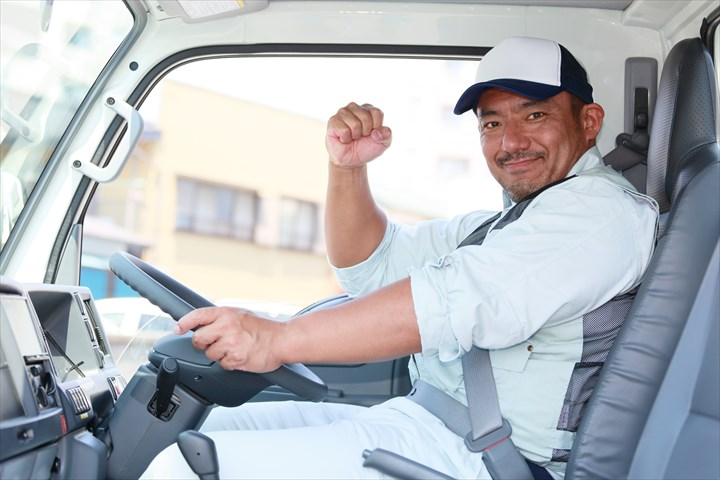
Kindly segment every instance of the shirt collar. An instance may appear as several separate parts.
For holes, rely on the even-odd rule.
[[[566,177],[574,175],[587,170],[604,166],[604,162],[597,146],[593,146],[582,155],[569,171]]]

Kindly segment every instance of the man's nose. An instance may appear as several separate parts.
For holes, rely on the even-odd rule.
[[[504,127],[502,145],[503,150],[509,153],[514,153],[528,149],[530,145],[530,141],[529,137],[524,130],[521,125],[518,125],[513,122],[510,122]]]

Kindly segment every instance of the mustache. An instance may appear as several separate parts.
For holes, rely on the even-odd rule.
[[[496,159],[497,163],[502,166],[506,163],[513,161],[518,161],[523,160],[529,158],[533,158],[544,157],[544,154],[541,152],[535,152],[519,151],[521,152],[508,153]]]

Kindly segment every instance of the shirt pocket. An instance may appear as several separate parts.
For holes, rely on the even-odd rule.
[[[533,349],[532,345],[528,343],[522,343],[509,348],[493,350],[490,351],[491,364],[493,368],[511,372],[522,373],[525,369]]]
[[[530,343],[523,343],[505,349],[491,350],[490,355],[491,363],[502,414],[508,420],[513,421],[518,415],[519,406],[523,403],[525,397],[522,393],[523,378],[532,349]]]

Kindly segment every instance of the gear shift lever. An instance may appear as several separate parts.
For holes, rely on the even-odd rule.
[[[183,456],[195,474],[199,476],[200,480],[219,480],[219,469],[217,453],[213,440],[207,436],[193,430],[187,430],[179,434],[177,444]]]
[[[155,416],[159,418],[164,414],[170,405],[171,400],[179,374],[179,364],[175,358],[170,357],[163,359],[158,372],[156,394],[156,409]]]

